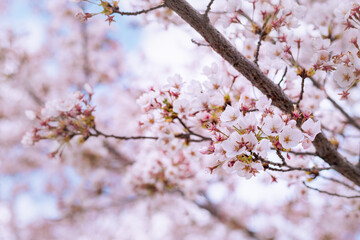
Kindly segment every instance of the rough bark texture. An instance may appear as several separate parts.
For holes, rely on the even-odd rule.
[[[285,94],[280,87],[264,75],[258,67],[243,56],[218,30],[211,25],[207,16],[201,14],[184,0],[165,0],[165,5],[175,12],[204,38],[209,43],[210,47],[214,50],[227,61],[265,95],[272,100],[273,105],[274,105],[286,113],[290,113],[293,109],[293,103]],[[317,155],[330,165],[337,171],[360,187],[360,169],[346,160],[346,159],[339,154],[335,148],[321,132],[317,136],[313,142]]]

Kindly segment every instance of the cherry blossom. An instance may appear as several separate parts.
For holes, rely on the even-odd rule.
[[[240,115],[240,110],[228,105],[225,110],[222,114],[220,118],[221,121],[226,122],[230,125],[236,122],[237,119]]]
[[[354,70],[350,68],[340,64],[334,73],[334,77],[335,81],[339,84],[340,87],[345,88],[350,86],[354,80],[354,76],[353,74]]]
[[[273,116],[275,117],[269,117],[264,119],[264,125],[262,128],[262,130],[266,135],[273,136],[279,135],[280,133],[283,129],[285,125],[285,124],[281,117],[277,115]]]
[[[314,123],[313,119],[310,118],[304,122],[301,127],[304,132],[304,135],[310,139],[312,141],[314,140],[317,134],[321,132],[321,125],[319,121],[315,122]]]
[[[28,30],[27,25],[17,26],[10,19],[12,1],[0,0],[4,24],[0,38],[0,112],[1,180],[4,184],[0,191],[4,196],[0,201],[0,226],[5,239],[279,239],[355,239],[359,234],[359,176],[358,169],[359,145],[359,47],[360,7],[356,1],[235,1],[152,0],[148,1],[79,1],[53,0],[36,6],[37,20],[43,11],[47,14],[41,25],[41,41],[33,45],[31,30],[27,36],[20,32]],[[23,221],[26,211],[22,211],[24,201],[27,209],[41,209],[29,220]],[[21,6],[28,7],[28,1],[22,1]]]
[[[298,145],[303,137],[303,135],[300,130],[292,128],[293,127],[287,126],[282,130],[282,131],[279,136],[279,140],[281,144],[285,149],[289,149]]]

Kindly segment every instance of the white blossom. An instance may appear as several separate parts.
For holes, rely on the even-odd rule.
[[[300,141],[303,137],[303,135],[301,131],[295,128],[291,128],[290,126],[286,126],[282,131],[279,136],[279,141],[281,144],[285,149],[289,149],[298,145]]]
[[[262,128],[262,130],[266,135],[271,136],[275,136],[280,134],[280,133],[283,129],[285,125],[284,121],[282,119],[279,115],[275,115],[272,117],[266,117],[264,120],[264,125]]]
[[[312,141],[314,140],[317,134],[321,132],[321,125],[320,121],[318,121],[314,122],[313,119],[310,118],[304,122],[301,127],[303,129],[304,133],[304,135],[310,139]]]
[[[349,87],[352,83],[354,79],[353,69],[349,67],[343,66],[345,65],[342,65],[338,66],[333,75],[334,79],[338,84],[340,87],[345,88]]]

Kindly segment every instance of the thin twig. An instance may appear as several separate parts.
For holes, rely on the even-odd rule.
[[[210,1],[207,6],[206,10],[204,14],[205,17],[208,17],[208,14],[211,9],[211,7],[215,0],[210,0]]]
[[[336,108],[347,118],[347,122],[355,127],[360,130],[360,124],[346,112],[345,111],[338,103],[329,96],[327,94],[327,99],[332,103],[335,108]]]
[[[297,102],[297,106],[299,106],[300,103],[303,98],[304,90],[304,85],[306,76],[305,78],[303,75],[301,85],[301,89],[300,96]]]
[[[212,139],[208,137],[203,136],[194,132],[188,127],[185,124],[179,117],[176,118],[185,129],[188,133],[183,133],[175,134],[174,136],[175,138],[184,139],[188,142],[197,142],[212,141]],[[119,136],[111,134],[107,134],[100,131],[95,127],[93,128],[95,132],[96,133],[90,133],[89,136],[95,137],[99,136],[103,136],[106,138],[112,138],[120,140],[132,140],[147,139],[158,140],[159,138],[160,137],[148,136]],[[195,136],[199,138],[201,139],[192,139],[191,136]]]
[[[284,172],[295,171],[302,171],[312,173],[317,173],[321,171],[327,170],[331,170],[333,168],[329,167],[320,168],[312,167],[314,168],[295,167],[287,164],[284,158],[280,152],[280,157],[282,161],[282,163],[274,162],[267,160],[261,157],[257,154],[256,153],[252,153],[256,160],[258,160],[267,165],[266,168],[266,169],[274,171]],[[268,166],[271,165],[275,166],[276,167]],[[279,168],[274,168],[277,167]]]
[[[344,198],[352,199],[353,198],[360,198],[360,195],[348,196],[335,193],[333,193],[323,190],[321,190],[317,188],[312,187],[308,185],[303,181],[303,184],[308,188],[312,190],[318,191],[318,192],[333,196]]]
[[[301,152],[289,151],[287,152],[295,155],[303,155],[312,156],[316,156],[318,155],[314,152]]]
[[[337,179],[331,178],[332,177],[327,177],[320,175],[318,177],[331,181],[335,182],[344,186],[354,191],[359,192],[360,192],[360,191],[356,189],[350,185]]]
[[[305,155],[312,156],[316,156],[318,155],[314,152],[296,152],[291,150],[286,152],[296,155]],[[272,150],[276,150],[275,148],[271,148]]]
[[[266,34],[264,34],[263,28],[260,33],[258,42],[257,43],[257,47],[255,53],[255,58],[254,63],[258,66],[259,66],[258,64],[258,60],[260,51],[261,43],[262,45],[262,40],[264,40],[264,36],[266,36]]]
[[[186,130],[190,135],[192,135],[196,136],[200,138],[204,141],[211,141],[212,139],[208,137],[203,136],[192,131],[179,117],[174,118],[177,119],[180,123]]]
[[[90,133],[90,136],[96,137],[98,136],[102,136],[106,138],[112,138],[120,140],[131,140],[146,139],[150,139],[155,140],[159,139],[158,137],[148,136],[119,136],[111,134],[107,134],[100,131],[95,128],[94,129],[96,133],[94,134]]]
[[[288,69],[286,65],[284,73],[281,79],[278,84],[279,87],[280,85],[283,81],[287,73],[287,69]]]
[[[117,13],[124,16],[134,16],[147,13],[154,10],[165,7],[166,5],[164,4],[162,4],[151,8],[138,11],[134,12],[123,12],[118,10],[113,7],[112,8],[114,13]]]
[[[279,149],[276,149],[276,153],[281,160],[283,165],[286,166],[287,166],[286,160],[285,159],[282,155]]]
[[[193,39],[191,39],[191,42],[197,45],[198,46],[203,46],[210,47],[210,45],[205,43],[200,43]]]

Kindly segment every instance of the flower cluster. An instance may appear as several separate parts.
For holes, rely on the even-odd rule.
[[[345,31],[346,30],[353,28],[358,29],[360,26],[360,6],[358,3],[352,2],[342,2],[334,12],[335,16],[336,14],[337,19],[341,21],[345,27]]]
[[[242,23],[243,21],[242,17],[248,18],[244,10],[250,9],[257,10],[256,13],[260,15],[255,17],[261,19],[262,23],[262,29],[267,36],[272,30],[277,30],[281,27],[285,26],[289,28],[297,27],[299,25],[298,20],[304,17],[306,10],[305,6],[301,6],[293,1],[287,0],[282,2],[279,4],[275,4],[265,1],[243,1],[239,5],[239,1],[229,1],[229,4],[227,6],[227,12],[232,13],[229,15],[223,15],[219,21],[223,24],[224,27],[228,27],[230,24],[234,24]],[[261,31],[261,27],[253,23],[252,28],[254,32]]]
[[[241,101],[233,106],[228,105],[225,110],[221,115],[219,124],[212,129],[215,135],[213,144],[214,146],[212,154],[218,162],[210,169],[214,170],[221,165],[228,171],[235,172],[239,175],[248,178],[256,175],[259,171],[264,169],[263,164],[266,160],[272,148],[278,150],[286,152],[302,143],[303,150],[309,148],[313,140],[320,131],[320,122],[315,122],[310,118],[303,122],[301,127],[302,131],[297,128],[295,119],[291,119],[289,115],[275,113],[270,101],[264,96],[257,100],[254,111],[241,111]]]
[[[72,95],[64,99],[52,100],[46,103],[44,108],[42,108],[40,113],[36,113],[32,111],[26,111],[25,114],[31,120],[37,120],[38,126],[33,128],[32,130],[26,133],[22,140],[23,145],[32,145],[41,140],[46,139],[50,139],[57,140],[60,144],[60,146],[70,141],[75,136],[80,136],[79,141],[82,142],[86,140],[90,135],[90,129],[95,126],[93,113],[95,108],[89,104],[92,94],[90,90],[88,100],[83,93],[77,92],[73,93]],[[58,150],[52,153],[52,154],[56,154]]]
[[[110,26],[111,22],[117,22],[113,19],[114,17],[115,16],[111,16],[114,12],[115,11],[119,9],[119,1],[112,1],[112,3],[111,3],[107,1],[100,0],[100,3],[96,3],[90,2],[101,7],[102,9],[102,11],[97,13],[87,13],[85,12],[81,9],[79,9],[75,16],[75,17],[83,23],[84,23],[90,18],[98,14],[104,14],[108,18],[104,21],[108,21]],[[87,1],[85,0],[73,0],[74,3],[77,3],[83,1]]]
[[[359,47],[357,38],[353,38],[351,42],[358,52],[355,56],[350,52],[338,54],[333,56],[332,58],[334,63],[338,65],[333,75],[334,79],[339,86],[344,89],[349,89],[357,83],[360,79],[360,49]]]
[[[143,118],[141,125],[150,126],[153,133],[159,135],[166,129],[167,134],[174,137],[186,135],[178,132],[181,124],[188,137],[186,139],[188,144],[192,140],[204,141],[210,138],[204,136],[204,128],[206,136],[211,136],[210,144],[200,152],[211,158],[210,169],[212,171],[222,166],[227,172],[234,172],[243,177],[250,178],[263,169],[263,163],[267,161],[268,155],[273,149],[279,151],[288,151],[302,143],[302,148],[307,149],[311,147],[311,143],[320,131],[320,122],[311,119],[309,114],[302,114],[295,108],[293,115],[285,115],[271,105],[271,101],[264,96],[257,99],[250,96],[247,91],[241,91],[241,87],[233,85],[238,76],[220,76],[217,64],[211,66],[204,69],[204,73],[209,79],[202,84],[198,82],[184,83],[179,75],[169,79],[169,84],[158,90],[154,88],[140,97],[138,102],[145,110],[147,114]],[[297,120],[302,115],[303,119],[300,131],[297,126]]]

